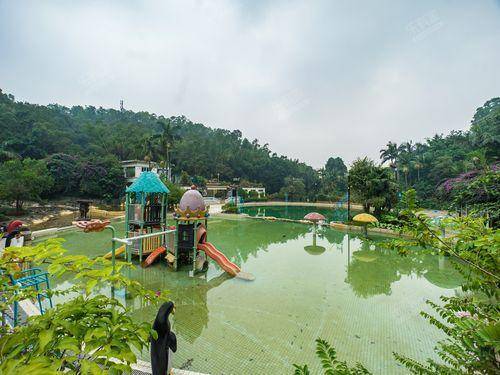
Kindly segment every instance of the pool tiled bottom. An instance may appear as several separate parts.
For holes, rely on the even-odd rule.
[[[352,363],[359,361],[376,374],[406,374],[393,358],[393,351],[421,360],[434,356],[433,347],[442,335],[418,314],[423,310],[429,311],[424,300],[438,301],[440,295],[451,295],[460,284],[460,277],[446,258],[421,254],[417,251],[406,257],[401,257],[387,249],[382,238],[375,238],[373,242],[327,228],[319,230],[315,249],[311,247],[313,240],[311,227],[302,224],[260,221],[249,219],[232,220],[213,218],[209,221],[208,240],[245,271],[254,274],[256,278],[253,282],[228,278],[212,261],[206,275],[193,278],[183,271],[172,272],[161,262],[147,269],[137,269],[131,275],[153,290],[168,289],[177,308],[171,325],[178,337],[178,350],[173,359],[175,368],[213,374],[288,374],[293,372],[293,364],[308,364],[313,374],[319,372],[320,364],[315,355],[315,339],[320,337],[334,344],[340,358]],[[142,307],[138,301],[126,301],[136,319],[153,321],[157,311],[151,307]],[[89,244],[80,243],[82,234],[67,234],[67,247],[76,252],[83,251]],[[148,360],[147,352],[142,359]]]

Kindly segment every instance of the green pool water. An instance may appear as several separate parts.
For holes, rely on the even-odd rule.
[[[190,277],[186,271],[173,272],[163,263],[158,263],[147,269],[135,269],[131,276],[153,290],[169,289],[177,308],[172,323],[178,339],[178,351],[174,358],[174,366],[212,374],[293,374],[292,363],[308,363],[314,374],[319,372],[319,364],[314,354],[316,337],[320,337],[334,344],[340,357],[350,362],[360,361],[376,374],[402,374],[407,372],[393,360],[393,350],[420,360],[433,356],[433,346],[442,335],[419,315],[420,310],[429,311],[425,299],[437,301],[440,295],[452,295],[461,280],[447,258],[413,253],[407,257],[399,257],[384,246],[384,238],[374,238],[373,242],[357,236],[325,228],[318,230],[316,245],[324,248],[309,249],[313,242],[312,228],[302,224],[278,222],[266,222],[249,218],[225,219],[214,217],[209,220],[208,239],[244,270],[256,276],[255,282],[228,278],[212,260],[207,274]],[[94,256],[104,253],[109,247],[110,233],[67,232],[63,236],[66,240],[65,247],[72,252]],[[151,306],[143,307],[139,301],[126,300],[135,319],[153,321],[157,310]],[[61,281],[57,287],[67,287],[71,281]],[[121,229],[122,223],[115,223]]]
[[[336,221],[343,222],[347,221],[347,209],[337,207],[333,208],[310,206],[296,206],[288,205],[286,206],[248,206],[240,207],[240,213],[244,213],[254,217],[257,216],[273,216],[279,218],[285,218],[297,220],[303,219],[305,215],[311,212],[317,212],[325,216],[328,221]]]

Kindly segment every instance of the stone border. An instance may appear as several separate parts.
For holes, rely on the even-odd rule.
[[[61,232],[65,232],[77,228],[74,226],[66,226],[64,227],[56,227],[43,229],[34,231],[31,233],[32,237],[33,240],[39,238],[37,237],[41,237],[55,235]]]
[[[257,217],[244,214],[237,215],[235,214],[224,214],[227,215],[231,215],[240,216],[244,215],[249,218],[258,220],[271,221],[290,222],[303,224],[312,225],[313,223],[307,220],[300,220],[284,218],[279,218],[272,216]],[[327,225],[331,228],[342,231],[349,231],[363,233],[365,228],[362,226],[350,225],[342,223],[332,221]],[[367,227],[367,234],[380,234],[384,235],[402,237],[402,235],[398,232],[387,228]]]
[[[295,202],[273,201],[262,201],[260,202],[245,202],[238,205],[245,207],[266,206],[303,206],[312,207],[333,208],[337,208],[339,207],[337,203],[325,202]],[[355,210],[362,210],[363,206],[355,203],[351,203],[351,208]],[[341,208],[347,208],[347,203],[342,203]]]

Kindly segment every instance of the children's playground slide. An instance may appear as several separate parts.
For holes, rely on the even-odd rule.
[[[205,252],[207,256],[208,256],[218,263],[221,268],[226,272],[232,276],[236,276],[240,273],[240,269],[237,265],[233,263],[221,252],[212,244],[206,241],[206,228],[202,225],[200,225],[197,230],[196,235],[196,239],[198,244],[197,249]]]
[[[124,252],[126,248],[125,245],[123,245],[121,246],[115,250],[115,256],[119,256],[120,255]],[[111,251],[104,255],[105,260],[106,259],[111,259],[112,255],[112,253]]]
[[[198,243],[197,249],[205,252],[207,256],[208,256],[217,262],[220,266],[226,272],[232,276],[236,276],[240,272],[240,268],[235,264],[233,263],[221,252],[212,244],[208,242],[203,243]]]
[[[154,250],[142,263],[141,266],[144,268],[148,267],[161,255],[166,252],[166,247],[162,246],[160,246]]]

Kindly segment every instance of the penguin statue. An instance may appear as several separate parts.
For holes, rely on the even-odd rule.
[[[151,359],[152,375],[161,375],[170,374],[173,353],[175,353],[177,349],[176,335],[171,330],[169,319],[170,314],[175,312],[174,302],[165,302],[160,308],[153,324],[153,329],[157,332],[158,336],[156,340],[151,336]]]

